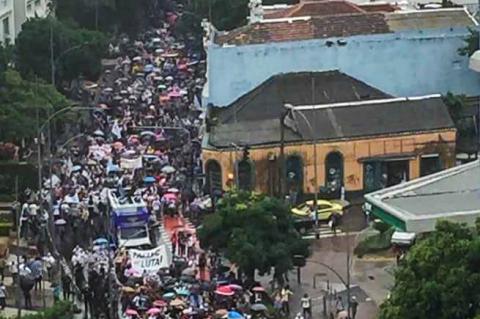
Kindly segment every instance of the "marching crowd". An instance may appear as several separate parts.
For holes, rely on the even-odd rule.
[[[200,103],[205,74],[205,62],[201,52],[195,52],[189,40],[179,40],[173,35],[174,19],[167,19],[160,28],[151,29],[133,40],[124,35],[110,45],[110,53],[114,61],[113,66],[104,71],[93,99],[89,121],[80,120],[81,134],[71,144],[54,148],[55,159],[50,159],[48,172],[43,172],[43,190],[40,195],[28,190],[23,194],[20,223],[21,237],[36,244],[39,255],[33,262],[24,261],[19,276],[24,281],[28,278],[34,285],[42,280],[40,268],[57,259],[47,254],[51,242],[59,251],[58,259],[66,259],[72,271],[50,272],[55,300],[65,299],[74,300],[74,291],[80,292],[85,318],[110,318],[118,311],[125,318],[210,318],[215,317],[242,318],[249,316],[261,318],[267,309],[264,303],[268,297],[262,286],[240,282],[221,263],[221,259],[200,249],[195,230],[185,225],[183,216],[190,216],[194,221],[209,204],[200,184],[194,177],[203,171],[200,156],[201,125],[204,119]],[[108,190],[115,191],[121,203],[133,197],[146,202],[150,228],[168,219],[176,221],[182,225],[169,233],[172,261],[170,266],[154,272],[139,271],[133,267],[128,251],[119,245],[112,235],[109,214]],[[153,245],[165,244],[157,231],[150,231]],[[29,290],[25,289],[25,305],[31,306]],[[49,216],[49,211],[53,212],[53,221]]]

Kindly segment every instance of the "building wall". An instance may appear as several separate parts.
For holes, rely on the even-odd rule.
[[[29,18],[38,17],[46,17],[49,13],[49,5],[52,0],[0,0],[0,43],[5,43],[7,40],[13,44],[17,35],[21,32],[21,27]],[[9,35],[6,35],[4,29],[3,20],[8,17],[9,21]]]
[[[204,96],[204,105],[211,103],[218,106],[226,106],[242,95],[248,92],[273,75],[280,73],[306,71],[323,71],[337,69],[370,85],[395,96],[410,96],[449,92],[471,95],[478,95],[480,91],[480,77],[475,72],[468,70],[468,58],[458,55],[457,49],[466,46],[463,39],[470,33],[464,28],[442,30],[435,29],[376,35],[360,36],[345,38],[347,45],[337,45],[337,38],[290,42],[282,42],[253,45],[221,47],[213,44],[208,45],[207,67],[208,87],[205,91],[208,96]],[[333,46],[326,46],[327,41],[333,42]]]
[[[15,35],[14,10],[14,0],[0,0],[0,42],[8,41],[13,39]],[[8,18],[8,29],[10,30],[5,30],[5,23]]]
[[[333,151],[339,151],[344,157],[344,184],[347,191],[361,191],[363,187],[363,163],[358,159],[391,154],[408,154],[414,152],[418,155],[410,161],[410,179],[420,177],[420,155],[435,152],[431,147],[432,143],[443,141],[449,146],[449,155],[445,165],[451,168],[454,164],[454,154],[456,134],[455,130],[445,130],[445,131],[389,137],[380,137],[376,138],[329,142],[322,143],[317,145],[317,169],[319,186],[325,185],[325,167],[324,162],[327,155]],[[255,190],[263,192],[268,192],[269,179],[268,168],[269,163],[268,159],[272,155],[280,156],[280,146],[271,146],[263,148],[250,148],[250,158],[255,164]],[[312,193],[314,189],[314,153],[313,144],[305,144],[301,145],[285,145],[285,158],[289,155],[300,155],[303,161],[303,187],[305,193]],[[228,175],[235,173],[235,162],[241,159],[242,151],[225,150],[224,151],[204,149],[202,155],[205,166],[209,160],[217,160],[222,168],[222,179],[223,187],[227,189]]]

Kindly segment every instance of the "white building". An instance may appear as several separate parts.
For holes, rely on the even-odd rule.
[[[0,43],[14,43],[16,37],[21,30],[21,27],[27,19],[35,17],[46,17],[49,13],[49,9],[51,0],[0,0]]]

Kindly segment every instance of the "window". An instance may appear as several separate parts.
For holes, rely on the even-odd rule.
[[[211,196],[216,196],[219,192],[221,195],[222,187],[222,172],[220,164],[217,161],[213,160],[209,160],[206,165],[206,187]]]
[[[9,17],[7,17],[2,20],[3,30],[4,36],[6,36],[10,35],[10,28]]]
[[[420,176],[424,176],[432,174],[438,172],[442,170],[442,164],[438,154],[428,154],[430,155],[425,155],[421,157],[420,166]]]
[[[35,6],[37,6],[37,7],[41,5],[41,0],[35,0]]]
[[[32,9],[32,5],[30,4],[28,4],[27,7],[27,12],[30,13],[31,13]]]
[[[253,170],[252,163],[248,160],[242,160],[237,164],[238,184],[238,188],[242,190],[248,191],[252,191],[254,186],[253,179]]]
[[[343,185],[343,173],[344,167],[342,154],[338,152],[332,152],[327,155],[325,162],[325,166],[326,170],[325,174],[326,178],[325,180],[327,189],[331,192],[338,192]]]

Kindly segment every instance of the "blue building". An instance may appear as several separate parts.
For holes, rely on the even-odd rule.
[[[203,94],[204,105],[226,106],[253,89],[273,75],[292,72],[338,70],[358,79],[393,96],[413,96],[452,92],[457,94],[478,95],[480,91],[480,75],[468,69],[468,57],[459,55],[458,49],[465,46],[465,40],[470,34],[469,28],[476,29],[478,24],[464,8],[416,10],[390,10],[381,5],[378,9],[335,0],[314,3],[308,2],[263,16],[250,19],[251,23],[228,32],[220,32],[209,27],[205,41],[208,58],[207,82]]]

